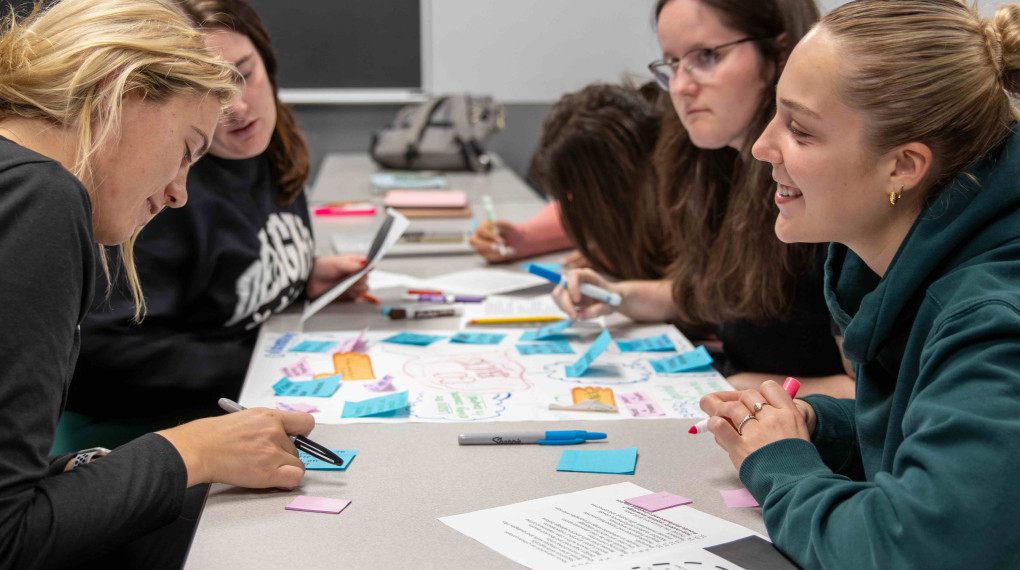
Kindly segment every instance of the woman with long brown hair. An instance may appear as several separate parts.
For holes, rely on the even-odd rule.
[[[109,299],[98,298],[94,311],[82,325],[84,339],[72,390],[55,449],[75,449],[87,443],[111,446],[133,434],[216,412],[216,400],[239,394],[260,323],[304,296],[314,298],[365,264],[361,256],[316,256],[304,187],[309,174],[309,151],[289,109],[277,99],[277,64],[270,38],[257,13],[244,0],[177,0],[177,4],[203,33],[207,45],[236,66],[242,77],[241,95],[217,127],[207,155],[192,167],[187,183],[191,198],[188,208],[161,213],[135,242],[136,258],[148,300],[144,321],[134,322],[131,302],[115,285]],[[151,402],[143,418],[138,415],[132,401]],[[365,291],[364,281],[354,286],[347,297]]]
[[[854,384],[845,373],[822,296],[821,248],[810,245],[789,245],[776,241],[772,233],[775,207],[771,200],[776,187],[768,170],[750,156],[750,146],[767,124],[775,106],[774,87],[791,48],[819,17],[812,0],[660,0],[656,7],[657,30],[664,58],[650,65],[677,111],[666,115],[655,157],[660,206],[666,219],[668,243],[662,243],[672,261],[666,280],[609,282],[588,268],[569,272],[570,288],[554,290],[554,297],[572,318],[593,318],[610,312],[614,308],[581,296],[577,285],[590,282],[620,294],[624,303],[617,309],[635,320],[672,320],[687,328],[713,327],[722,342],[726,357],[723,372],[736,388],[753,387],[775,373],[801,377],[805,393],[818,391],[851,396]]]

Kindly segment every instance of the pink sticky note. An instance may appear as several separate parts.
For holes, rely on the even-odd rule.
[[[653,512],[672,507],[692,503],[692,500],[665,491],[657,493],[626,499],[625,502],[643,509],[650,512]]]
[[[284,507],[288,510],[294,510],[335,514],[339,513],[347,507],[351,502],[350,500],[337,499],[309,496],[298,496],[289,504]]]
[[[313,376],[315,373],[306,359],[302,358],[301,360],[291,365],[282,368],[284,375],[290,378],[296,377]]]
[[[366,345],[364,338],[369,330],[370,326],[366,326],[360,333],[358,337],[341,341],[334,349],[330,351],[331,354],[336,353],[361,352],[365,349]]]
[[[313,405],[298,402],[294,403],[290,403],[278,402],[276,405],[277,409],[289,411],[293,411],[311,413],[319,412],[320,410]]]
[[[746,488],[727,491],[720,491],[724,501],[729,508],[737,508],[760,507],[758,503]]]
[[[383,377],[373,382],[365,384],[365,386],[369,391],[377,392],[393,390],[392,382],[393,378],[390,374]]]
[[[642,417],[665,416],[665,413],[655,400],[643,392],[635,392],[626,394],[618,394],[618,399],[620,399],[631,413],[633,417]]]

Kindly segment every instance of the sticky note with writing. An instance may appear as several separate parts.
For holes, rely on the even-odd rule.
[[[292,377],[313,376],[315,373],[305,358],[301,358],[299,361],[293,364],[282,368],[284,375],[288,377]]]
[[[368,380],[375,379],[374,373],[372,367],[371,359],[367,354],[351,352],[352,353],[335,353],[332,357],[336,374],[342,375],[344,380]]]
[[[521,355],[554,354],[574,354],[575,352],[571,347],[569,343],[564,341],[546,341],[530,344],[517,344],[516,347]]]
[[[407,413],[408,401],[408,391],[405,390],[394,394],[372,398],[358,402],[349,401],[345,402],[341,417],[345,418],[362,417],[389,417],[402,415]]]
[[[578,377],[583,375],[598,356],[602,354],[608,347],[612,339],[608,330],[603,330],[593,343],[586,353],[576,362],[565,367],[567,377]]]
[[[676,373],[683,372],[702,367],[710,364],[714,361],[707,351],[704,346],[700,346],[694,350],[681,354],[669,357],[664,359],[651,361],[650,363],[655,371],[659,373]]]
[[[335,352],[361,352],[366,348],[367,342],[365,341],[365,337],[371,326],[366,326],[356,338],[348,339],[339,342],[333,350]]]
[[[275,407],[278,409],[288,411],[294,411],[308,413],[313,413],[321,411],[315,406],[298,402],[293,403],[277,402]]]
[[[325,353],[334,347],[337,343],[333,341],[319,341],[305,340],[289,350],[293,352]]]
[[[365,386],[368,390],[375,392],[380,392],[393,390],[394,388],[392,384],[393,377],[390,375],[386,375],[380,379],[373,382],[366,383]]]
[[[329,449],[343,460],[343,465],[339,466],[323,461],[301,450],[298,450],[299,458],[305,466],[306,470],[346,470],[359,451],[356,450]]]
[[[320,397],[330,397],[339,389],[340,375],[334,375],[329,377],[300,382],[295,382],[287,378],[283,378],[272,386],[275,396]]]
[[[622,352],[657,351],[670,351],[675,350],[675,346],[669,337],[665,333],[660,335],[644,338],[624,341],[618,340],[616,343]]]
[[[450,342],[474,344],[499,345],[506,336],[505,334],[484,333],[462,332],[458,332],[451,337]]]
[[[444,336],[422,334],[403,332],[382,340],[382,342],[413,345],[424,346],[445,338]]]
[[[619,394],[619,399],[627,408],[631,412],[633,417],[652,417],[665,416],[666,414],[659,404],[644,392],[633,392],[635,393]]]
[[[572,398],[575,404],[579,403],[585,400],[591,400],[612,406],[616,406],[613,389],[600,387],[592,387],[577,387],[572,389]]]
[[[572,321],[568,320],[564,320],[543,327],[535,331],[527,331],[520,336],[520,340],[526,341],[557,339],[566,338],[559,334],[572,326]]]

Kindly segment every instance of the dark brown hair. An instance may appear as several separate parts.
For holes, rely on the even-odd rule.
[[[752,159],[751,147],[775,113],[775,90],[766,87],[741,149],[701,149],[694,145],[675,112],[666,114],[655,158],[660,197],[670,237],[672,263],[668,272],[673,281],[673,296],[680,322],[690,325],[745,319],[760,322],[787,317],[800,275],[811,267],[815,245],[807,244],[784,244],[775,237],[774,226],[778,212],[773,197],[776,187],[767,164]],[[773,39],[752,42],[765,62],[762,72],[774,86],[786,56],[820,16],[813,0],[699,0],[713,10],[724,25],[749,37]],[[659,0],[655,11],[656,21],[665,5],[673,0]]]
[[[621,279],[660,279],[669,263],[663,249],[664,230],[658,210],[652,157],[658,136],[662,112],[654,100],[659,98],[659,88],[640,90],[631,86],[596,84],[564,96],[552,106],[544,121],[539,146],[532,160],[529,175],[560,202],[564,229],[574,246],[600,271]]]
[[[249,38],[262,59],[273,90],[277,114],[276,125],[267,152],[274,181],[280,187],[279,206],[291,205],[302,191],[309,176],[310,168],[309,149],[289,108],[278,99],[277,61],[268,32],[254,9],[245,0],[175,0],[179,7],[192,21],[195,26],[204,29],[224,29],[244,35]]]

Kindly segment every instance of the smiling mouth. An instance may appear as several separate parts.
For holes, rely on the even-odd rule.
[[[787,198],[793,198],[797,197],[802,196],[802,192],[795,188],[781,184],[782,183],[777,183],[777,194],[782,197]]]

